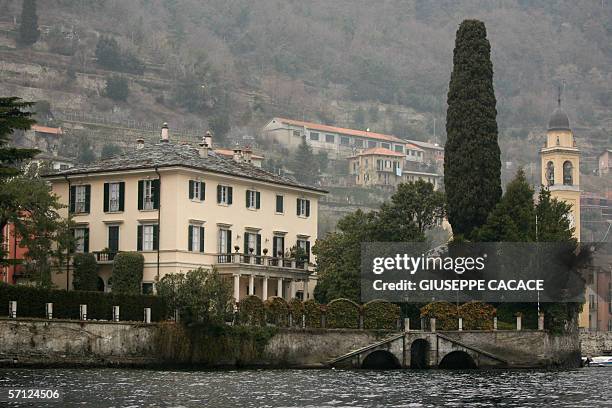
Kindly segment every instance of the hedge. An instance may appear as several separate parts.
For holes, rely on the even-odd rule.
[[[496,309],[492,305],[477,301],[473,301],[462,304],[459,308],[459,316],[463,318],[463,330],[493,330],[493,319],[496,314]]]
[[[144,321],[144,308],[151,307],[151,320],[156,321],[166,320],[166,308],[162,298],[151,295],[130,295],[92,291],[71,291],[48,289],[19,285],[9,285],[2,283],[0,287],[0,305],[8,317],[8,301],[17,301],[17,317],[45,318],[45,303],[53,303],[53,317],[63,319],[80,319],[80,304],[87,304],[87,320],[112,320],[112,306],[120,306],[120,321]]]
[[[436,318],[436,330],[458,330],[458,323],[457,306],[447,302],[433,302],[426,305],[421,308],[421,318]]]
[[[141,284],[143,277],[144,261],[144,257],[141,253],[135,252],[120,252],[115,257],[113,263],[113,270],[112,274],[113,284],[113,291],[117,293],[136,294],[141,294]]]
[[[284,327],[288,326],[289,307],[287,303],[283,298],[274,296],[276,297],[271,297],[264,302],[264,305],[266,317],[266,322],[277,326]]]
[[[391,329],[389,330],[397,329],[397,326],[400,314],[400,310],[399,306],[384,300],[375,300],[367,303],[363,306],[364,320],[364,328],[367,329]]]
[[[94,254],[90,253],[76,253],[73,258],[74,271],[73,286],[75,290],[82,290],[97,291],[98,274],[97,272],[98,266]]]
[[[293,298],[288,303],[290,312],[292,317],[292,322],[293,326],[302,327],[302,317],[304,312],[304,308],[303,304],[301,300],[297,298]]]
[[[238,321],[240,324],[253,325],[265,325],[265,320],[264,305],[260,298],[254,295],[249,295],[244,298],[239,302],[238,307]]]
[[[321,327],[321,319],[322,313],[321,306],[315,299],[311,299],[304,302],[303,305],[306,327],[319,328]]]
[[[341,298],[339,299],[335,299],[328,303],[326,310],[326,327],[331,328],[352,328],[354,329],[359,328],[360,308],[358,304],[348,299]]]

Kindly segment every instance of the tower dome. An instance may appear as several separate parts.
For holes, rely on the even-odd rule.
[[[569,120],[567,115],[564,110],[559,106],[552,114],[549,120],[548,126],[548,130],[570,130]]]

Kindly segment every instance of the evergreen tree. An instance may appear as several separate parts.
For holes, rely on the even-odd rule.
[[[534,191],[527,181],[523,169],[519,169],[516,176],[508,185],[505,194],[489,216],[486,223],[473,236],[481,242],[529,242],[535,240],[535,212],[533,199]]]
[[[0,178],[9,176],[13,176],[20,173],[16,166],[22,161],[33,157],[39,152],[34,149],[22,149],[11,147],[4,147],[9,141],[11,135],[15,129],[22,130],[27,130],[35,122],[32,118],[32,112],[26,110],[34,105],[30,102],[24,102],[16,97],[0,97]]]
[[[444,164],[445,180],[445,189],[448,201],[448,217],[453,229],[454,235],[472,239],[474,230],[485,223],[489,214],[498,202],[502,194],[501,183],[501,165],[496,118],[496,100],[493,87],[493,69],[490,57],[490,44],[486,37],[486,29],[484,23],[476,20],[464,20],[457,31],[453,60],[454,66],[449,85],[447,118],[446,125],[447,139]]]
[[[37,42],[40,36],[40,32],[38,28],[38,19],[36,9],[36,0],[23,0],[22,7],[21,20],[19,28],[18,44],[25,46],[30,46]]]
[[[305,137],[303,137],[301,142],[294,154],[289,164],[289,168],[294,174],[297,180],[307,184],[314,184],[318,178],[318,174],[319,164],[312,150],[311,146],[307,144]]]
[[[106,80],[106,84],[104,94],[108,97],[116,101],[126,101],[129,94],[129,89],[128,82],[126,78],[121,76],[111,76]]]

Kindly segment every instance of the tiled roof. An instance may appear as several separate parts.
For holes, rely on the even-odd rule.
[[[217,149],[219,148],[214,149],[215,152],[224,156],[228,156],[233,157],[233,150],[229,149]],[[258,159],[263,160],[264,158],[264,156],[254,154],[253,153],[251,157],[254,159]]]
[[[429,149],[444,150],[444,147],[437,144],[426,142],[411,140],[408,141],[408,142],[415,145],[420,147],[423,148]]]
[[[411,150],[420,151],[424,151],[423,149],[416,145],[412,143],[406,143],[406,147]]]
[[[366,138],[375,139],[398,143],[405,143],[405,141],[395,136],[365,131],[346,128],[332,126],[308,122],[277,117],[272,120],[277,121],[281,123],[308,128],[309,129],[325,132],[337,133],[345,135],[356,136]]]
[[[62,129],[60,128],[56,128],[38,125],[32,125],[30,129],[36,132],[52,134],[58,135],[62,135],[63,133]]]
[[[402,153],[396,152],[389,149],[377,147],[378,148],[373,148],[367,149],[359,153],[355,156],[352,157],[354,157],[359,156],[374,155],[393,156],[398,157],[402,157],[406,156]]]
[[[161,142],[154,144],[145,144],[143,148],[131,150],[123,154],[89,164],[78,165],[69,169],[53,172],[46,175],[48,177],[118,171],[125,170],[148,169],[178,166],[251,179],[255,180],[305,189],[322,193],[327,192],[320,188],[301,183],[293,179],[272,173],[248,163],[237,162],[220,154],[210,151],[207,157],[200,157],[198,149],[190,145],[167,142]]]

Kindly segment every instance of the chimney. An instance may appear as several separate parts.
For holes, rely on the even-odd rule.
[[[160,142],[165,142],[165,143],[169,142],[169,131],[167,122],[164,122],[161,129],[161,135]]]
[[[212,134],[210,130],[208,130],[205,134],[204,141],[210,149],[211,148],[213,147],[212,142]]]
[[[142,138],[138,138],[136,141],[136,147],[138,150],[144,148],[144,139]]]
[[[233,160],[237,162],[241,162],[243,158],[242,149],[237,145],[233,150]]]
[[[252,157],[252,150],[250,146],[246,146],[243,152],[243,157],[245,162],[250,163],[251,163]]]
[[[208,156],[210,148],[206,140],[208,138],[204,137],[203,137],[201,142],[199,143],[199,147],[198,152],[200,157],[204,158]]]

